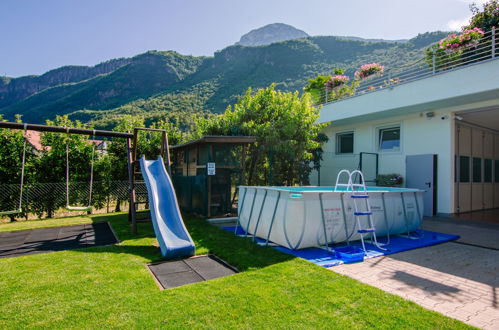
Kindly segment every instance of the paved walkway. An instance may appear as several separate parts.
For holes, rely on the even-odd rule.
[[[485,329],[499,329],[499,250],[467,245],[457,242],[450,242],[435,246],[413,250],[379,258],[369,259],[362,263],[337,266],[329,269],[415,302],[426,308],[433,310],[477,327]],[[480,234],[490,236],[490,231],[494,228],[475,228],[473,232],[478,236],[468,237],[464,243],[472,244],[479,243]],[[439,224],[441,231],[451,233],[458,233],[455,225],[450,223],[446,226]],[[439,220],[431,219],[432,226],[437,226],[434,222]],[[499,241],[499,236],[497,236],[490,243]]]

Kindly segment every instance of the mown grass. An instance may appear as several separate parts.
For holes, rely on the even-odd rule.
[[[248,239],[240,238],[214,227],[199,219],[189,218],[186,222],[197,248],[197,254],[214,253],[243,272],[236,275],[168,290],[160,291],[145,266],[149,262],[159,260],[160,256],[150,224],[139,224],[140,235],[133,237],[130,233],[126,214],[114,214],[0,225],[1,231],[102,221],[110,221],[121,242],[117,245],[12,258],[0,259],[0,328],[193,328],[430,328],[451,329],[467,328],[465,324],[425,309],[413,303],[307,262],[281,253],[271,248],[258,247]]]

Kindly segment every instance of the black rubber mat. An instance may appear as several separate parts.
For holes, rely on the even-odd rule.
[[[228,276],[237,273],[237,270],[232,267],[213,255],[207,255],[203,256],[198,256],[182,260],[172,261],[168,261],[147,265],[163,289],[167,289],[177,287],[184,285],[213,279]]]
[[[117,243],[115,235],[107,222],[99,222],[99,223],[71,226],[38,229],[8,232],[4,232],[0,233],[0,258],[14,257],[33,254],[83,248],[106,245]]]

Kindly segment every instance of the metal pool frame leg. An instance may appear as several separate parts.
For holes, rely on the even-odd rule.
[[[348,246],[350,243],[349,241],[350,237],[348,231],[346,215],[345,209],[344,196],[346,194],[342,193],[340,195],[341,204],[342,208],[342,212],[345,229],[346,238],[347,244]]]
[[[319,193],[319,200],[320,204],[322,221],[324,233],[325,242],[326,250],[329,251],[329,247],[328,243],[326,226],[325,222],[325,218],[323,204],[323,193]]]
[[[389,245],[390,243],[390,231],[388,223],[387,215],[386,211],[385,194],[383,191],[381,194],[383,210],[384,217],[385,223],[387,230],[387,241],[386,245]]]
[[[246,195],[248,188],[246,187],[244,191],[243,199],[241,203],[241,213],[242,213],[246,196]],[[240,217],[239,214],[238,214],[236,226],[234,232],[234,234],[237,234],[237,229],[240,225],[240,219],[239,221]]]
[[[267,235],[266,240],[265,246],[268,246],[270,236],[273,225],[275,218],[275,217],[279,202],[280,202],[281,192],[282,191],[278,191],[278,194],[272,217],[271,220],[269,230]]]
[[[401,195],[403,206],[404,217],[406,225],[407,231],[407,238],[412,239],[419,239],[419,237],[411,237],[409,229],[409,227],[406,208],[405,201],[405,199],[402,192]]]
[[[421,219],[422,217],[419,207],[419,203],[417,198],[417,194],[418,193],[414,192],[414,196],[417,210],[418,219]],[[422,225],[422,221],[421,220],[419,227],[418,225],[418,229],[421,229]],[[422,235],[420,231],[419,236],[419,238],[421,238],[425,235],[423,233]]]
[[[404,218],[406,226],[407,232],[407,236],[410,237],[409,227],[408,224],[407,213],[406,208],[405,201],[403,193],[400,193],[403,207]]]
[[[252,202],[250,213],[248,220],[248,223],[245,232],[244,237],[246,237],[248,236],[248,232],[251,221],[252,216],[257,193],[258,190],[255,187],[254,191],[255,190],[254,196]]]
[[[261,207],[259,213],[253,236],[253,241],[255,241],[256,237],[256,235],[259,224],[261,217],[264,206],[266,201],[268,190],[265,190],[265,192]],[[248,228],[249,230],[249,227]]]
[[[421,213],[419,208],[419,204],[417,196],[417,194],[418,193],[414,192],[414,196],[417,210],[418,218],[419,220],[421,217]]]

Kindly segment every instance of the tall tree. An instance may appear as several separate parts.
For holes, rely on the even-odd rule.
[[[320,147],[322,141],[318,136],[323,125],[315,123],[319,116],[319,110],[312,106],[310,95],[306,92],[302,97],[297,93],[286,93],[275,90],[275,84],[255,92],[250,87],[234,106],[229,106],[223,115],[213,119],[202,120],[199,124],[200,134],[227,135],[248,135],[257,137],[257,143],[250,146],[246,161],[249,173],[246,177],[247,184],[280,185],[292,185],[303,183],[303,178],[308,176],[312,168],[311,163],[314,158],[313,151]]]

